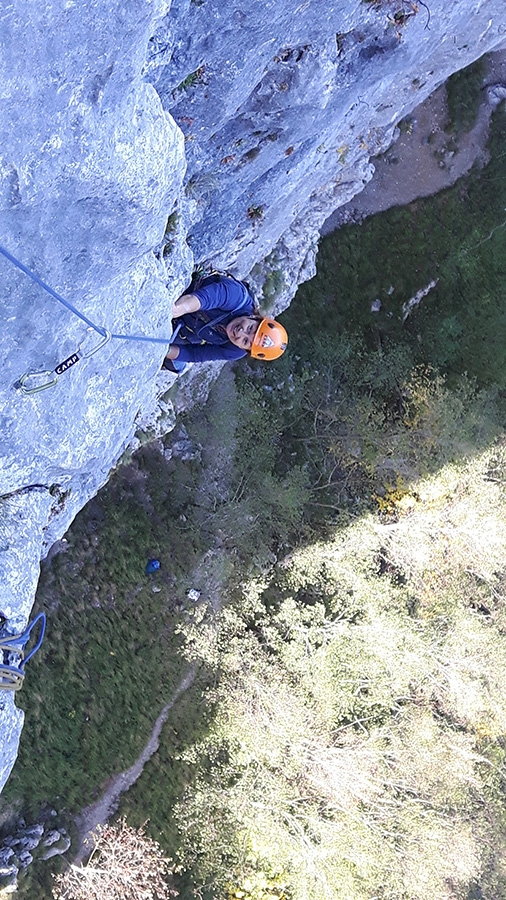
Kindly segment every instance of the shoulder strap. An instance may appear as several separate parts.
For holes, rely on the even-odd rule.
[[[250,302],[253,304],[253,311],[256,312],[258,307],[254,294],[248,282],[238,279],[234,275],[227,271],[212,270],[207,276],[202,273],[195,273],[189,287],[185,293],[190,293],[194,290],[216,283],[222,278],[228,278],[242,285],[246,291],[246,296],[242,304],[237,307],[238,312]]]

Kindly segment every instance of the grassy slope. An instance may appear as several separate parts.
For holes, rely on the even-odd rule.
[[[494,382],[505,388],[506,350],[502,337],[505,333],[506,311],[502,301],[506,276],[506,183],[504,177],[504,138],[506,113],[502,107],[495,116],[491,142],[492,163],[481,172],[475,171],[452,188],[433,198],[417,201],[406,208],[396,208],[368,219],[360,227],[348,226],[325,238],[321,243],[317,261],[318,277],[300,288],[296,301],[287,312],[284,319],[292,334],[321,335],[321,322],[326,333],[333,336],[343,330],[362,332],[370,349],[391,344],[407,345],[415,361],[435,365],[452,374],[467,372],[483,384]],[[438,285],[421,303],[420,307],[402,324],[402,305],[433,279],[439,279]],[[371,312],[371,302],[381,299],[382,307],[380,314]]]
[[[31,691],[19,695],[27,716],[18,759],[3,796],[3,802],[21,797],[33,813],[42,802],[58,794],[64,806],[75,811],[91,799],[105,777],[132,763],[144,744],[155,716],[180,678],[181,664],[177,656],[179,642],[174,632],[182,590],[177,588],[177,577],[199,547],[188,533],[182,542],[181,527],[173,524],[178,514],[178,498],[171,494],[172,508],[167,509],[165,483],[169,476],[163,457],[146,451],[131,469],[120,472],[76,520],[68,535],[69,549],[42,572],[35,609],[47,609],[48,631],[43,652],[33,659],[30,674]],[[148,557],[160,557],[163,569],[150,579],[143,574]],[[160,587],[159,593],[152,593],[152,585]]]

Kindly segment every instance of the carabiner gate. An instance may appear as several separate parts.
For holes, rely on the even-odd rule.
[[[93,347],[89,350],[84,353],[81,348],[85,340],[84,338],[79,345],[77,351],[80,359],[86,359],[90,357],[95,353],[102,347],[111,340],[112,335],[111,332],[104,328],[102,329],[105,333],[100,341]],[[88,331],[97,330],[95,329],[88,328]]]
[[[45,390],[55,385],[58,380],[58,376],[62,374],[74,365],[80,360],[89,358],[108,342],[112,336],[111,332],[104,328],[101,336],[101,340],[93,347],[86,352],[81,349],[85,339],[79,344],[77,351],[61,363],[56,366],[54,370],[49,370],[29,372],[24,373],[16,383],[14,387],[26,395],[31,395]],[[26,385],[27,380],[33,378],[46,378],[44,382],[35,385],[31,387]],[[89,328],[88,331],[97,330]]]
[[[26,395],[31,395],[45,390],[57,384],[58,377],[54,371],[55,370],[45,370],[41,371],[29,371],[23,374],[15,386],[19,390]],[[27,380],[31,378],[45,378],[46,380],[40,384],[36,384],[31,387],[26,385]]]

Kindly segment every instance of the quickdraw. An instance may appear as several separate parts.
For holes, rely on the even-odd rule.
[[[82,359],[86,359],[90,357],[105,345],[111,338],[111,333],[104,329],[105,334],[95,346],[86,351],[82,350],[83,340],[76,351],[59,364],[52,370],[28,371],[21,376],[14,386],[26,395],[36,394],[53,386],[57,383],[58,377],[72,367]]]
[[[18,691],[23,685],[25,674],[24,670],[26,663],[30,660],[40,647],[45,633],[46,621],[45,612],[40,612],[21,635],[0,635],[0,690]],[[40,622],[40,633],[34,647],[25,656],[25,648],[31,636],[33,629]],[[14,664],[13,657],[18,657],[18,663]]]
[[[116,339],[154,343],[169,345],[173,336],[167,337],[157,337],[141,335],[130,335],[113,333],[95,323],[41,279],[38,275],[26,266],[0,244],[0,253],[14,265],[71,312],[83,321],[91,329],[95,331],[102,337],[102,341],[89,351],[84,352],[78,347],[78,351],[56,366],[54,370],[30,371],[24,373],[14,386],[24,394],[35,394],[57,384],[58,376],[73,366],[81,359],[86,359],[106,344],[111,338]],[[35,379],[35,384],[30,384],[29,379]]]

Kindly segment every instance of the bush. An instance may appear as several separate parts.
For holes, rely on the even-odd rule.
[[[177,895],[168,885],[166,878],[172,871],[168,860],[164,858],[159,845],[145,834],[144,830],[128,827],[124,819],[114,825],[108,825],[98,830],[93,839],[93,846],[90,857],[84,866],[71,865],[64,874],[57,876],[53,891],[54,900],[164,900]]]

